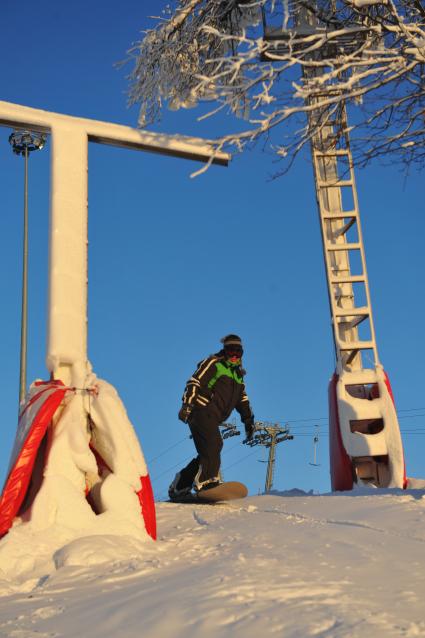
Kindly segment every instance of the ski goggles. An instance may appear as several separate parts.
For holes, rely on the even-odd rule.
[[[226,357],[231,358],[241,358],[243,353],[243,349],[239,347],[232,346],[232,347],[225,348],[225,353]]]

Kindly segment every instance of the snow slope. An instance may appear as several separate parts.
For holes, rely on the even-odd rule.
[[[106,534],[71,538],[63,529],[52,529],[26,536],[28,527],[18,526],[0,542],[1,593],[0,612],[0,638],[38,638],[83,636],[87,638],[183,638],[283,636],[287,638],[313,636],[342,637],[425,636],[425,490],[364,490],[341,494],[313,495],[296,490],[255,497],[219,506],[158,503],[158,541]]]

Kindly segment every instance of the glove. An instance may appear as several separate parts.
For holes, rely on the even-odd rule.
[[[244,422],[245,427],[246,439],[248,441],[252,440],[255,430],[254,419],[254,415],[252,415],[249,419]]]
[[[187,423],[190,415],[192,411],[192,406],[191,406],[187,404],[183,404],[178,414],[178,417],[182,422]]]

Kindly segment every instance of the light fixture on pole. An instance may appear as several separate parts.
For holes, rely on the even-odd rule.
[[[25,160],[24,187],[24,217],[23,240],[23,255],[22,288],[21,323],[20,369],[19,398],[19,404],[25,398],[26,388],[27,339],[28,273],[28,160],[29,154],[33,151],[42,149],[46,141],[46,134],[25,130],[16,130],[9,137],[9,141],[15,154],[24,156]]]

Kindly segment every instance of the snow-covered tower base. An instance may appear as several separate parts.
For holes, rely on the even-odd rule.
[[[380,365],[375,370],[367,369],[351,372],[334,373],[329,385],[329,418],[330,464],[332,490],[350,490],[356,485],[373,485],[377,487],[405,487],[406,481],[402,442],[390,384],[387,375]]]
[[[33,382],[20,411],[19,425],[6,483],[0,503],[0,535],[6,534],[12,525],[27,522],[36,532],[55,524],[93,534],[93,526],[121,534],[130,528],[156,538],[156,526],[154,500],[148,471],[139,442],[116,390],[93,373],[87,354],[87,301],[88,143],[93,142],[222,164],[228,164],[229,155],[214,152],[212,144],[200,139],[151,133],[115,124],[53,113],[0,101],[0,125],[50,133],[51,155],[49,266],[48,336],[46,361],[51,380]]]

